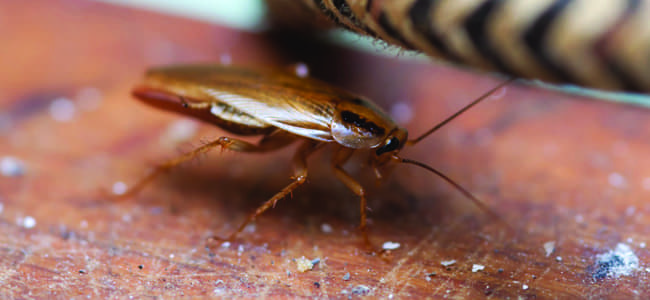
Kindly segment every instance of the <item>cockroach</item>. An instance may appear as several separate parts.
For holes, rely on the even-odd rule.
[[[407,130],[399,126],[384,112],[369,100],[316,79],[278,71],[266,70],[252,70],[238,67],[217,65],[179,65],[154,68],[148,71],[143,80],[133,91],[134,96],[145,103],[158,108],[191,116],[215,125],[231,133],[243,136],[259,135],[263,138],[256,144],[225,136],[209,142],[190,152],[156,166],[148,175],[134,185],[126,194],[133,194],[158,175],[168,171],[176,166],[216,147],[239,152],[266,152],[276,150],[295,142],[301,142],[293,158],[294,170],[292,182],[257,208],[227,239],[232,239],[259,216],[306,181],[308,174],[306,158],[326,144],[332,144],[335,148],[331,163],[335,176],[360,198],[360,228],[367,243],[366,220],[366,192],[359,182],[353,178],[341,167],[356,150],[371,150],[369,160],[376,176],[380,177],[379,167],[391,162],[411,164],[425,169],[441,177],[481,208],[490,212],[486,205],[454,181],[439,171],[423,163],[397,155],[404,146],[416,144],[512,80],[503,82],[415,139],[409,141]]]

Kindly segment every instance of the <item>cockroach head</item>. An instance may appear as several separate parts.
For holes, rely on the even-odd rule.
[[[408,137],[408,132],[403,128],[397,128],[391,132],[386,138],[382,144],[376,149],[377,157],[385,153],[390,153],[401,150],[402,147],[406,144]]]

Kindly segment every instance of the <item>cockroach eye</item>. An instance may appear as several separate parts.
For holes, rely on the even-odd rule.
[[[399,149],[400,145],[400,142],[398,138],[394,137],[392,137],[385,145],[377,149],[376,152],[377,155],[380,155],[384,153],[393,151]]]

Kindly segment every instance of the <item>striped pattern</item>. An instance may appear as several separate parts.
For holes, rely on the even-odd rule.
[[[513,76],[576,84],[603,89],[650,92],[650,0],[407,0],[267,0],[275,6],[299,6],[325,16],[337,24],[355,32],[379,38],[387,42],[409,49],[418,50],[431,56],[487,70],[496,70]]]

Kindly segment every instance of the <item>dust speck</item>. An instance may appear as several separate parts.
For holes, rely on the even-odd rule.
[[[362,285],[357,285],[351,289],[351,293],[355,295],[366,295],[370,293],[370,289],[368,286]]]
[[[440,262],[442,266],[443,266],[447,267],[452,265],[456,263],[456,260],[444,260]]]
[[[333,230],[332,226],[326,223],[322,223],[320,228],[322,232],[328,234],[333,232]]]
[[[181,119],[170,124],[164,133],[161,137],[161,142],[170,145],[177,145],[175,144],[186,142],[190,140],[195,136],[197,131],[198,131],[199,125],[196,121],[188,119]]]
[[[413,111],[411,105],[403,101],[401,101],[394,104],[390,109],[390,114],[398,124],[406,124],[413,119]]]
[[[22,219],[22,225],[23,227],[28,229],[33,228],[36,226],[36,221],[33,217],[29,216],[28,216]]]
[[[619,188],[624,188],[626,185],[626,180],[624,176],[619,173],[615,172],[609,174],[608,179],[609,184],[614,187]]]
[[[123,195],[127,190],[127,186],[124,182],[120,181],[118,181],[114,183],[112,187],[112,193],[115,195]]]
[[[312,269],[314,265],[311,260],[308,259],[303,256],[301,257],[296,259],[297,268],[299,272],[305,272]]]
[[[341,278],[345,281],[346,281],[350,280],[351,276],[349,272],[348,272]]]
[[[256,231],[256,225],[253,223],[247,225],[246,226],[243,231],[247,233],[255,233]]]
[[[397,249],[401,246],[400,243],[389,241],[383,243],[382,248],[385,250],[393,250]]]
[[[232,56],[229,54],[231,53],[222,53],[220,56],[220,63],[223,65],[231,65],[232,63]]]
[[[549,257],[555,250],[555,241],[550,241],[543,244],[543,249],[544,247],[546,257]]]
[[[304,63],[300,62],[300,63],[295,64],[295,68],[294,71],[297,77],[304,78],[308,76],[309,76],[309,67]]]
[[[575,216],[575,219],[576,223],[583,223],[585,221],[583,216],[579,214]]]
[[[0,161],[0,172],[3,176],[8,177],[16,177],[24,175],[25,171],[25,167],[24,163],[20,160],[14,157],[8,156],[4,156]]]
[[[220,286],[213,289],[213,294],[216,296],[222,296],[228,293],[225,287],[222,287]]]
[[[481,271],[485,269],[485,266],[483,265],[477,264],[473,264],[472,268],[472,272],[476,272]]]
[[[128,223],[132,221],[132,216],[129,214],[123,214],[121,218],[123,222]]]
[[[63,97],[59,97],[54,100],[50,103],[49,110],[50,115],[55,121],[62,122],[67,122],[71,121],[74,117],[76,110],[75,104],[70,99]]]
[[[595,279],[602,279],[608,277],[617,278],[621,276],[626,276],[637,270],[639,267],[639,259],[628,245],[621,243],[617,244],[615,249],[596,256],[596,263],[590,268],[592,271],[592,277]]]

